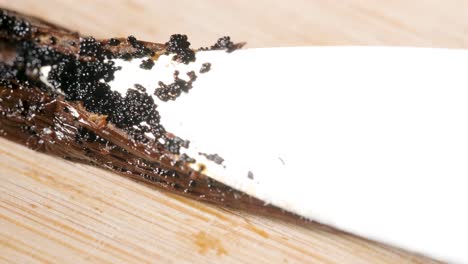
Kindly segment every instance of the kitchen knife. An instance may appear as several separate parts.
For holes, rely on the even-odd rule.
[[[174,72],[178,70],[180,79],[189,80],[188,72],[195,71],[197,76],[192,89],[175,100],[164,102],[154,95],[163,124],[168,131],[191,142],[181,153],[195,159],[194,168],[203,167],[206,175],[269,203],[308,218],[352,233],[447,261],[468,262],[468,142],[468,51],[439,49],[374,47],[299,47],[290,48],[246,49],[228,53],[224,51],[200,51],[196,53],[196,61],[188,64],[178,63],[169,55],[160,56],[151,70],[144,70],[139,67],[141,59],[126,60],[115,59],[116,66],[122,66],[109,86],[123,94],[137,83],[145,87],[151,95],[159,82],[168,84],[174,81]],[[41,69],[45,83],[50,66]],[[210,69],[205,73],[199,73],[200,68]]]

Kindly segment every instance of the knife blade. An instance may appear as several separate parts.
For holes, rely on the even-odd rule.
[[[176,70],[179,77],[188,81],[190,71],[196,72],[197,78],[189,92],[172,101],[163,102],[155,95],[162,122],[168,131],[191,142],[189,147],[180,151],[197,161],[193,166],[208,176],[274,205],[302,216],[355,234],[447,261],[468,262],[466,247],[468,243],[467,183],[468,169],[468,81],[466,74],[468,67],[468,51],[439,49],[372,47],[298,47],[288,48],[246,49],[228,53],[221,51],[201,51],[196,53],[196,62],[185,64],[173,61],[170,55],[161,55],[151,70],[142,70],[138,59],[127,61],[116,59],[114,63],[122,68],[109,84],[113,90],[124,93],[136,83],[146,87],[151,95],[158,83],[168,84],[172,82]],[[207,62],[211,65],[209,72],[198,73]],[[45,77],[50,68],[42,68]]]

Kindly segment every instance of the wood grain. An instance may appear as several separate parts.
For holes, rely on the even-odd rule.
[[[432,260],[337,231],[318,224],[296,224],[216,207],[168,194],[102,170],[46,156],[0,138],[0,263],[94,262],[111,263],[236,263],[240,262],[261,263],[428,263]],[[459,48],[468,45],[468,1],[443,1],[432,0],[420,1],[358,1],[259,0],[255,1],[244,0],[226,1],[204,0],[195,1],[183,0],[172,3],[168,1],[144,0],[85,1],[59,0],[23,1],[0,0],[1,6],[45,18],[53,22],[97,37],[126,36],[132,34],[142,39],[164,43],[172,33],[187,33],[195,47],[207,45],[223,35],[231,35],[235,40],[248,42],[248,47],[307,45],[402,45]]]

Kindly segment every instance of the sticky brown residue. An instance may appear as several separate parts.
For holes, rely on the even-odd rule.
[[[203,174],[204,173],[206,172],[206,165],[202,163],[199,163],[197,164],[198,168],[198,172]]]
[[[218,256],[223,255],[227,255],[228,252],[226,251],[222,245],[220,240],[219,239],[215,237],[210,235],[203,231],[201,231],[194,235],[195,243],[197,245],[198,249],[198,253],[202,254],[206,254],[209,250],[214,250]]]
[[[0,135],[35,150],[75,162],[97,166],[168,191],[211,203],[265,213],[277,210],[261,201],[205,176],[206,166],[195,164],[186,156],[183,163],[177,160],[180,148],[188,148],[188,141],[169,134],[161,124],[159,112],[152,96],[144,92],[144,86],[129,87],[125,95],[112,90],[109,84],[121,68],[115,65],[114,59],[129,59],[136,58],[153,59],[162,54],[173,53],[181,59],[192,59],[188,40],[181,36],[172,38],[174,42],[166,45],[141,41],[133,37],[104,40],[81,36],[77,33],[28,16],[0,9],[0,118]],[[83,188],[65,181],[56,181],[50,175],[32,172],[31,179],[54,185],[58,188],[72,190],[71,199],[78,200],[84,193]],[[189,90],[190,86],[177,84],[167,90],[172,95]],[[45,83],[40,77],[41,67],[51,67]],[[231,45],[229,39],[224,39],[215,47],[229,49]],[[197,75],[193,72],[184,73],[194,82]],[[151,133],[154,137],[148,137],[146,133]],[[41,203],[40,207],[49,208]]]

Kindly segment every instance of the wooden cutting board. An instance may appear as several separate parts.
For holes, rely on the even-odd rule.
[[[163,192],[106,171],[46,156],[0,138],[0,263],[34,263],[51,262],[70,263],[93,262],[128,263],[184,263],[197,262],[228,263],[241,262],[264,263],[427,263],[430,259],[350,235],[314,223],[302,225],[225,209],[197,202]],[[194,47],[210,45],[220,36],[229,35],[236,41],[248,41],[248,47],[311,45],[400,45],[466,48],[468,44],[468,2],[455,0],[395,1],[370,1],[255,0],[218,1],[214,0],[180,1],[138,0],[79,0],[14,0],[0,0],[2,6],[45,18],[52,22],[98,37],[124,36],[133,35],[140,39],[164,43],[172,33],[187,33]]]

